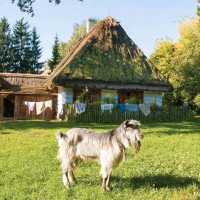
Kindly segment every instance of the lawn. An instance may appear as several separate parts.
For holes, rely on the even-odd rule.
[[[18,200],[29,199],[54,200],[75,199],[80,200],[85,199],[89,199],[93,200],[98,199],[112,199],[157,200],[161,199],[172,200],[187,200],[200,199],[200,120],[196,119],[192,121],[176,123],[153,123],[143,124],[142,128],[145,136],[140,154],[135,155],[131,149],[128,152],[127,160],[114,170],[113,176],[111,180],[112,192],[103,192],[100,188],[99,166],[95,162],[81,163],[75,174],[79,183],[67,191],[63,186],[61,180],[61,173],[59,163],[56,159],[57,147],[55,136],[56,129],[65,130],[71,127],[86,127],[94,129],[99,132],[116,127],[116,124],[69,124],[65,122],[52,122],[30,121],[8,122],[0,122],[0,200]]]

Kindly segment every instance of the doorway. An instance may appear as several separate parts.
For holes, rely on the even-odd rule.
[[[8,95],[8,96],[3,98],[3,109],[4,107],[3,112],[3,117],[6,118],[14,118],[15,102],[15,96],[13,95]]]

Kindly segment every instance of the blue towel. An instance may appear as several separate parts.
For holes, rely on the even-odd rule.
[[[82,103],[79,103],[75,104],[75,109],[77,114],[81,114],[81,113],[85,112],[86,108],[86,104]]]
[[[138,109],[138,105],[136,104],[125,104],[126,111],[131,112],[136,112],[140,109]]]
[[[125,104],[119,104],[119,109],[121,112],[125,112],[126,111]]]

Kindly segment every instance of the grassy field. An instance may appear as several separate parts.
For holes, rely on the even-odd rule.
[[[130,148],[128,153],[127,160],[114,170],[113,176],[111,180],[112,191],[107,193],[101,191],[100,186],[99,167],[95,162],[81,163],[79,168],[75,171],[78,182],[79,183],[67,191],[62,185],[60,167],[58,161],[56,160],[57,146],[55,139],[55,133],[57,129],[66,130],[71,127],[86,127],[94,129],[98,132],[114,128],[117,125],[101,124],[69,124],[65,122],[42,122],[40,121],[0,122],[0,200],[18,200],[29,199],[54,200],[75,199],[79,200],[86,199],[103,199],[156,200],[162,199],[171,200],[187,200],[200,199],[200,120],[198,119],[189,122],[171,123],[162,123],[144,124],[142,127],[145,136],[140,154],[134,155]]]

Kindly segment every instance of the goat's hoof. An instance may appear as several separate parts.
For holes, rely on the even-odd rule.
[[[76,181],[72,181],[71,183],[70,181],[70,185],[75,185],[76,183]]]
[[[105,193],[106,192],[110,191],[110,188],[108,187],[102,187],[102,189]]]
[[[63,186],[66,188],[64,189],[69,189],[70,187],[70,185],[68,184]]]

